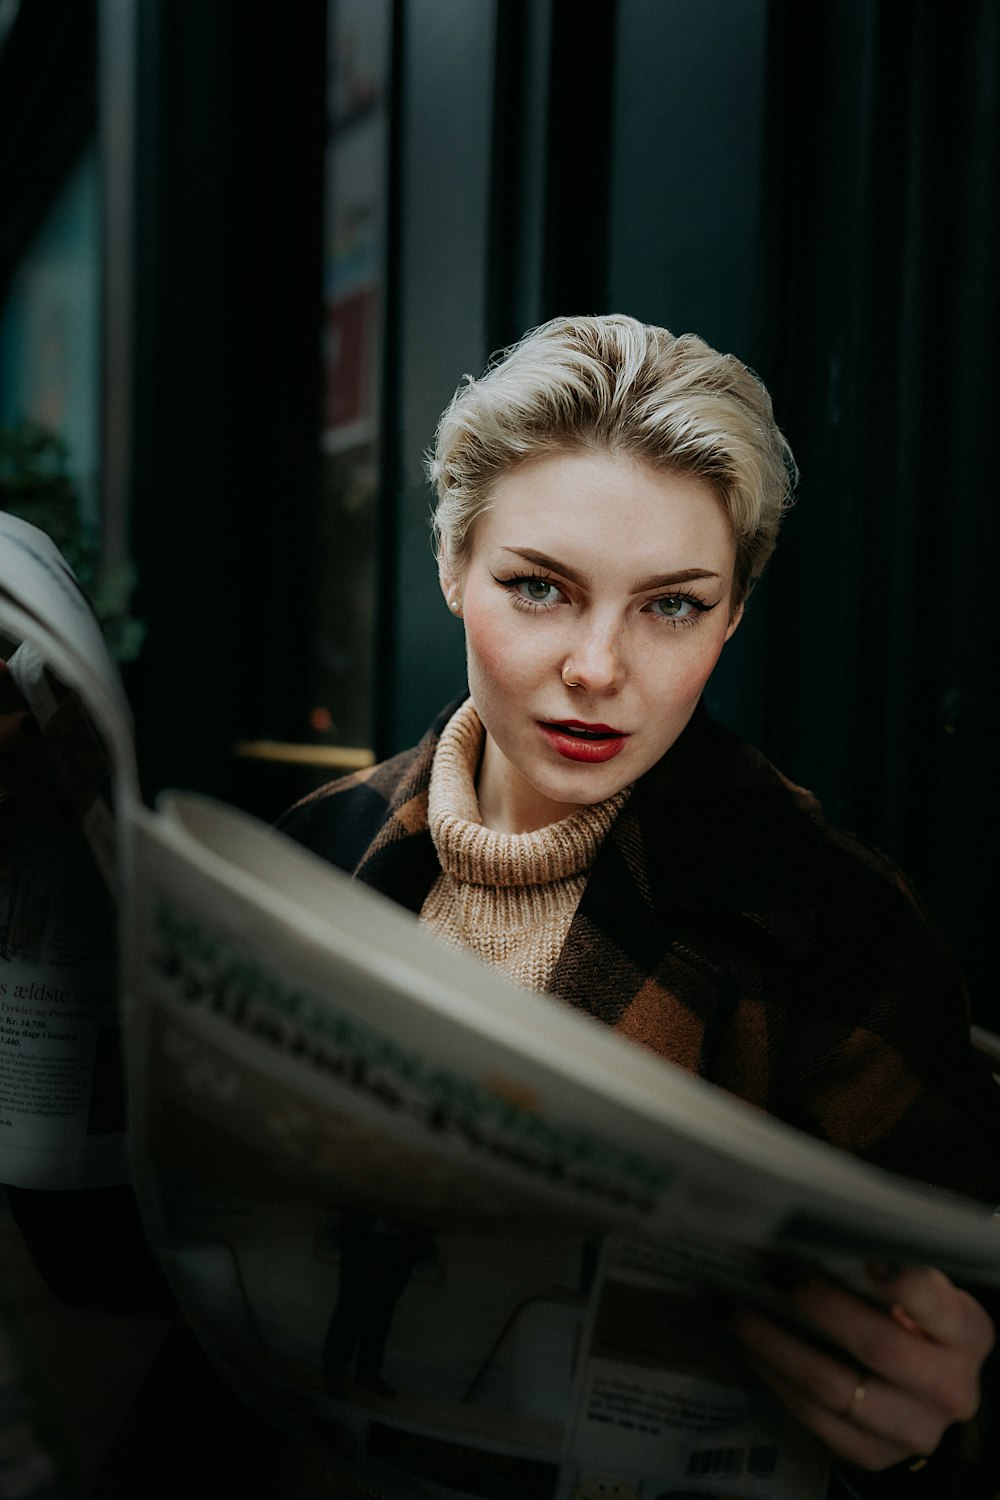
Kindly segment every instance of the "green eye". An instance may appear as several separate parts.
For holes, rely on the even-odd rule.
[[[684,594],[675,594],[661,597],[650,602],[645,608],[654,615],[676,625],[693,624],[704,614],[715,608],[715,604],[709,604],[693,596]]]
[[[561,587],[551,579],[543,576],[521,574],[505,577],[492,574],[495,582],[512,595],[515,604],[519,607],[529,607],[547,608],[564,601],[565,597]]]
[[[547,607],[559,602],[562,596],[559,587],[549,579],[531,576],[524,576],[509,581],[507,586],[512,588],[521,599],[530,605],[536,605],[540,607]]]

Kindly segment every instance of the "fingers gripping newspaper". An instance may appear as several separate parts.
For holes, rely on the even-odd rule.
[[[952,1196],[911,1186],[796,1134],[546,997],[527,993],[426,933],[414,918],[249,817],[210,799],[170,793],[153,812],[139,801],[126,700],[80,592],[52,544],[31,527],[0,514],[0,635],[18,647],[12,670],[41,727],[40,743],[85,835],[90,870],[72,841],[50,840],[49,872],[90,923],[92,887],[100,877],[119,912],[117,965],[101,918],[92,951],[77,943],[78,973],[61,966],[51,919],[35,944],[7,939],[0,976],[1,1076],[0,1177],[12,1183],[65,1186],[107,1182],[124,1157],[96,1142],[84,1075],[99,1092],[103,1028],[124,1026],[129,1121],[127,1154],[148,1235],[201,1342],[234,1388],[270,1419],[322,1442],[347,1474],[384,1495],[545,1500],[663,1500],[690,1493],[758,1500],[821,1500],[827,1479],[824,1456],[741,1368],[712,1309],[721,1292],[770,1305],[762,1265],[775,1253],[813,1259],[850,1282],[871,1255],[934,1264],[973,1283],[1000,1281],[1000,1230],[984,1211]],[[68,1106],[62,1069],[78,1075],[78,1104]],[[15,842],[4,871],[34,857]]]

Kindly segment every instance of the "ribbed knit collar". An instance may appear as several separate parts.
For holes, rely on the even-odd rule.
[[[628,796],[629,787],[597,805],[585,807],[565,819],[530,833],[508,834],[490,830],[482,825],[475,783],[484,737],[484,728],[470,699],[466,701],[445,725],[434,756],[428,796],[429,829],[443,870],[459,881],[494,886],[518,886],[551,883],[589,870],[611,825]]]

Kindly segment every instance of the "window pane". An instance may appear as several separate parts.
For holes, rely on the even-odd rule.
[[[380,434],[381,353],[385,282],[391,19],[391,0],[331,0],[329,15],[328,130],[325,202],[324,488],[319,527],[320,563],[315,689],[311,722],[321,739],[341,745],[369,746],[373,739]]]

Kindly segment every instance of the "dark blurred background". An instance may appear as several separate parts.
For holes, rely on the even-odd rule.
[[[731,349],[763,375],[803,471],[800,495],[775,562],[708,693],[710,708],[822,797],[829,814],[896,857],[921,889],[963,959],[981,1024],[1000,1027],[992,958],[995,705],[1000,24],[999,0],[206,0],[0,0],[0,479],[7,502],[73,512],[80,563],[118,656],[135,712],[142,786],[150,800],[165,784],[204,789],[268,818],[330,774],[409,744],[463,683],[461,633],[437,595],[420,461],[458,378],[536,322],[559,312],[624,311]]]

